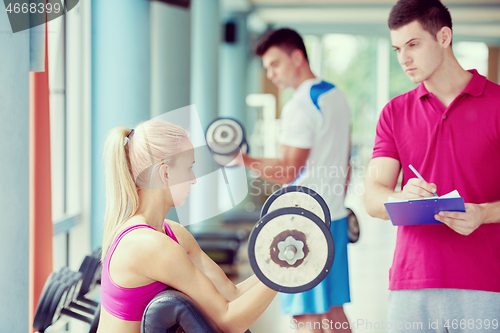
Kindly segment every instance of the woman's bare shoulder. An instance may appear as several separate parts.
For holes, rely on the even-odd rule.
[[[165,219],[165,220],[169,226],[176,237],[177,238],[180,240],[180,238],[184,238],[191,235],[187,229],[184,226],[177,222],[171,220]]]
[[[176,230],[185,229],[184,226],[183,226],[179,223],[178,222],[167,219],[163,220],[167,223],[173,231]]]
[[[125,236],[123,238],[119,243],[123,243],[122,249],[127,249],[125,250],[130,256],[140,260],[157,252],[177,245],[170,237],[166,237],[166,235],[151,228],[145,227],[136,229]],[[144,223],[137,223],[131,225],[144,225]]]
[[[180,223],[166,219],[165,222],[166,221],[172,230],[173,233],[179,242],[180,245],[188,252],[190,252],[195,244],[197,244],[196,241],[189,231],[182,225]]]

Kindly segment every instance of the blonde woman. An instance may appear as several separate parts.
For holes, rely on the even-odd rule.
[[[202,251],[191,234],[179,224],[164,219],[170,208],[182,205],[196,181],[192,168],[194,162],[194,150],[185,130],[175,125],[161,121],[146,121],[132,130],[124,127],[117,127],[111,130],[106,140],[104,153],[106,173],[106,209],[102,259],[103,265],[101,288],[101,312],[98,333],[139,333],[142,315],[147,305],[157,293],[169,286],[181,291],[191,297],[205,314],[224,332],[244,332],[262,314],[276,294],[253,276],[236,286],[230,281],[219,267]]]

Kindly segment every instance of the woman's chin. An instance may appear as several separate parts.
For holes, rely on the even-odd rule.
[[[174,207],[179,207],[181,206],[185,203],[186,199],[186,198],[179,200],[175,200],[174,203]]]

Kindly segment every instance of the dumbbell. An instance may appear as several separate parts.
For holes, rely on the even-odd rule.
[[[329,229],[331,223],[330,212],[326,203],[321,196],[311,189],[303,186],[287,186],[275,192],[267,199],[262,208],[260,217],[262,217],[270,211],[278,208],[294,206],[301,207],[312,212],[322,219],[326,223]],[[348,237],[350,242],[354,243],[358,241],[360,236],[360,229],[357,217],[353,211],[349,208],[347,208],[348,214]]]
[[[74,272],[70,270],[66,267],[62,267],[58,273],[56,280],[62,284],[63,283],[67,284],[69,287],[68,293],[63,307],[68,307],[71,303],[75,301],[79,292],[81,288],[83,278],[80,272]]]
[[[348,236],[350,243],[354,243],[358,241],[360,236],[360,230],[359,223],[357,217],[353,211],[349,208],[347,208],[348,214],[347,218],[348,220]]]
[[[230,167],[236,166],[234,154],[238,153],[241,149],[242,153],[249,153],[249,146],[246,140],[244,128],[237,120],[229,118],[218,118],[209,125],[206,132],[206,141],[215,162],[221,166]]]
[[[66,270],[62,270],[57,273],[51,273],[45,284],[38,304],[33,323],[33,327],[40,332],[44,332],[47,328],[56,322],[63,315],[88,323],[90,327],[89,333],[96,333],[100,314],[100,304],[94,309],[88,309],[72,302],[78,288],[78,283],[82,278],[81,273],[77,273],[75,281],[73,273]],[[90,317],[71,310],[74,304],[79,311],[90,314]]]
[[[306,187],[287,187],[277,191],[267,199],[261,212],[262,216],[250,234],[248,248],[249,262],[256,276],[265,284],[273,290],[286,293],[297,293],[311,289],[321,282],[329,272],[333,264],[335,249],[333,238],[329,229],[330,221],[330,215],[328,207],[320,195]]]
[[[100,260],[100,254],[96,253],[90,256],[85,256],[79,269],[83,276],[83,280],[81,288],[79,295],[82,301],[90,305],[97,306],[97,303],[90,300],[85,300],[84,296],[95,288],[97,284],[100,284],[101,275],[102,271],[102,266]]]
[[[280,208],[293,207],[297,207],[302,208],[315,214],[324,222],[329,230],[331,222],[330,212],[327,204],[319,194],[310,188],[303,186],[291,185],[282,188],[276,191],[267,198],[261,210],[260,218],[261,218],[270,212]]]
[[[102,251],[101,248],[98,248],[92,252],[91,256],[100,260],[101,258]]]
[[[51,324],[46,324],[46,321],[48,321],[48,309],[50,305],[52,298],[48,295],[53,295],[57,286],[55,282],[58,273],[52,272],[47,279],[42,290],[37,307],[35,314],[33,323],[33,327],[40,332],[44,332],[44,330]]]
[[[64,306],[70,290],[59,290],[60,285],[63,283],[62,279],[66,271],[62,268],[59,272],[51,274],[47,280],[42,291],[34,319],[34,328],[41,332],[42,332],[48,327],[55,322],[54,313],[60,311]]]
[[[65,282],[70,286],[70,291],[66,300],[64,308],[73,309],[77,310],[90,315],[94,315],[96,309],[99,305],[99,303],[90,300],[79,294],[83,283],[83,275],[79,272],[74,272],[70,271],[63,280]],[[90,306],[91,307],[82,306],[80,303]]]
[[[100,315],[100,303],[93,302],[97,306],[89,308],[78,304],[81,300],[82,296],[78,296],[83,284],[83,275],[79,272],[67,271],[61,278],[61,289],[68,290],[66,297],[66,299],[62,298],[59,306],[54,310],[52,324],[56,321],[63,315],[88,323],[90,327],[89,333],[96,333]],[[87,305],[89,300],[85,299]]]

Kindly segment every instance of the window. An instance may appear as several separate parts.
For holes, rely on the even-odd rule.
[[[476,69],[478,73],[486,77],[488,73],[488,60],[489,52],[488,47],[485,43],[479,42],[458,42],[453,44],[454,53],[458,61],[463,68],[467,70],[470,69]]]
[[[84,256],[90,253],[89,213],[90,173],[90,106],[89,101],[90,91],[86,71],[90,57],[90,46],[89,4],[82,2],[63,16],[48,22],[49,85],[50,93],[51,159],[52,202],[52,216],[54,224],[53,253],[54,271],[68,265],[71,270],[78,270]]]

